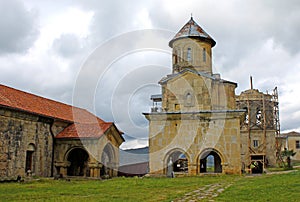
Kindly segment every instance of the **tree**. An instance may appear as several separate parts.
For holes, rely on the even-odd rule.
[[[291,157],[295,155],[297,153],[292,150],[287,150],[287,148],[285,148],[284,151],[281,152],[281,157],[282,155],[283,159],[286,159],[287,165],[286,163],[285,167],[290,168],[292,168],[291,163]]]

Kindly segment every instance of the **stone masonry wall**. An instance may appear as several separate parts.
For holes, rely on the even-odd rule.
[[[32,173],[39,176],[51,176],[52,158],[53,140],[50,129],[51,125],[51,121],[44,118],[26,113],[3,108],[0,108],[0,177],[21,175],[22,176],[26,175],[25,167],[26,165],[26,153],[30,146],[34,149],[32,157]]]
[[[200,174],[200,157],[203,152],[212,149],[219,152],[221,158],[223,169],[222,173],[239,174],[241,170],[240,142],[239,119],[239,113],[228,113],[226,114],[217,114],[211,117],[203,114],[199,114],[198,117],[194,115],[176,115],[154,114],[147,116],[148,120],[150,121],[149,130],[149,158],[150,174],[165,174],[165,171],[167,164],[166,160],[169,153],[175,149],[179,149],[186,154],[189,162],[189,174],[192,175]]]

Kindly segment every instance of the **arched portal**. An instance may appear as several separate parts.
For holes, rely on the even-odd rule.
[[[110,145],[112,144],[107,144],[104,148],[103,153],[102,151],[101,161],[102,165],[103,165],[100,172],[100,176],[109,175],[109,176],[113,176],[113,170],[115,166],[114,164],[115,158],[115,154],[112,146]]]
[[[185,153],[179,150],[175,150],[167,154],[165,164],[165,174],[167,174],[167,176],[171,176],[172,174],[172,172],[179,173],[188,173],[188,159]]]
[[[88,169],[87,169],[89,157],[88,153],[84,149],[80,148],[73,148],[69,153],[67,159],[70,163],[70,167],[69,165],[67,172],[67,175],[72,176],[87,176],[87,173]]]
[[[213,149],[208,149],[200,154],[200,173],[222,173],[222,161],[220,156],[217,151],[216,151]]]

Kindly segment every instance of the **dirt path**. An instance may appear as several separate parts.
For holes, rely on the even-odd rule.
[[[209,201],[214,201],[215,196],[216,197],[226,189],[232,185],[232,183],[221,182],[219,183],[211,184],[203,186],[191,192],[185,194],[183,197],[173,200],[173,202],[195,202],[204,200]],[[267,175],[280,174],[288,173],[293,172],[298,172],[298,170],[287,170],[289,171],[271,172],[267,172]],[[254,177],[258,175],[247,175],[249,176],[244,176],[247,177]]]
[[[216,197],[221,193],[227,188],[233,184],[215,183],[217,184],[204,185],[206,186],[201,187],[198,189],[188,193],[183,197],[178,199],[173,200],[173,202],[194,202],[203,200],[214,201],[213,197],[214,198]]]
[[[294,172],[298,172],[298,170],[287,170],[285,171],[279,171],[273,172],[269,172],[265,173],[268,175],[278,174],[282,174]]]

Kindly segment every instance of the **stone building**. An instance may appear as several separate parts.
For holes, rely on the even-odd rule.
[[[117,176],[119,157],[119,146],[124,140],[121,133],[113,123],[105,122],[86,110],[61,103],[18,90],[0,84],[0,177],[6,177],[19,175],[24,176],[31,173],[40,176],[48,177],[60,174],[64,176],[82,176],[99,177],[103,175]]]
[[[236,96],[237,107],[246,111],[246,112],[242,118],[241,125],[241,151],[242,169],[244,170],[252,163],[257,163],[257,169],[254,171],[261,173],[265,166],[272,166],[276,165],[277,158],[276,153],[277,148],[276,145],[277,144],[276,139],[279,135],[279,116],[277,94],[277,89],[275,88],[272,94],[267,94],[260,92],[252,87],[252,80],[251,83],[251,89],[242,92],[240,95]]]
[[[291,160],[295,162],[300,162],[300,133],[298,132],[292,131],[290,132],[281,134],[279,138],[277,138],[281,140],[281,150],[288,149],[288,150],[292,150],[297,153],[294,155],[296,156],[291,157]]]
[[[254,130],[248,135],[244,128],[247,111],[244,105],[244,99],[250,93],[254,98],[257,94],[265,96],[256,90],[244,91],[240,96],[236,96],[235,91],[237,83],[222,79],[220,74],[214,74],[212,70],[212,49],[217,43],[191,18],[181,29],[169,43],[173,51],[172,62],[172,74],[166,76],[159,81],[162,94],[150,96],[154,103],[151,113],[143,113],[149,121],[149,164],[150,174],[157,175],[169,175],[173,172],[194,175],[209,172],[238,174],[245,170],[254,159],[260,162],[268,159],[269,163],[273,163],[275,158],[275,132],[269,125],[265,130]],[[248,142],[258,140],[262,146],[255,145],[252,152]],[[259,154],[258,160],[254,154]]]

